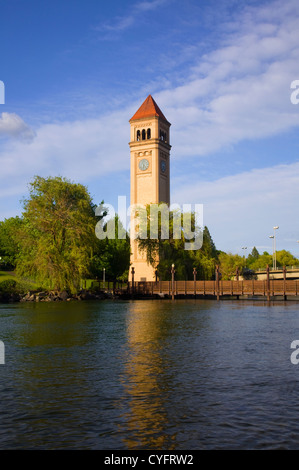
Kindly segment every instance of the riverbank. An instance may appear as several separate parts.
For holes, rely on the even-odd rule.
[[[60,302],[73,301],[96,300],[102,300],[111,298],[114,296],[108,292],[99,292],[95,293],[87,290],[83,290],[75,294],[71,294],[66,291],[58,292],[60,291],[28,291],[27,293],[7,292],[0,294],[0,303],[30,302]]]

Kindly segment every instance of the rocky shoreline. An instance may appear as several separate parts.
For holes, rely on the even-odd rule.
[[[110,299],[115,297],[113,293],[107,292],[94,292],[83,290],[76,294],[70,294],[66,291],[59,292],[57,291],[30,291],[25,294],[15,293],[11,293],[0,296],[0,303],[23,302],[50,302],[73,301],[96,300]]]

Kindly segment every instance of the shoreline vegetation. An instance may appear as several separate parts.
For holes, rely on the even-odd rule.
[[[33,289],[35,288],[28,289],[24,289],[24,285],[12,279],[10,279],[0,282],[0,303],[30,302],[47,302],[70,301],[97,300],[101,300],[113,298],[114,294],[108,291],[98,291],[82,289],[74,294],[71,293],[65,290],[61,291],[53,290]]]

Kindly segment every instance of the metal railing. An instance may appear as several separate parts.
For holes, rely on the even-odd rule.
[[[299,270],[299,266],[295,266],[297,265],[293,266],[285,266],[286,270],[289,271],[295,270]],[[283,271],[283,267],[277,267],[276,269],[272,267],[269,267],[269,270],[272,271],[277,271],[281,272]],[[254,270],[257,272],[266,272],[266,268],[267,270],[266,266],[265,268],[261,268]]]

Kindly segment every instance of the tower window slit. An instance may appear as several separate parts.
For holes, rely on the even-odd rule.
[[[160,130],[160,140],[163,141],[167,142],[167,135],[165,131]]]

